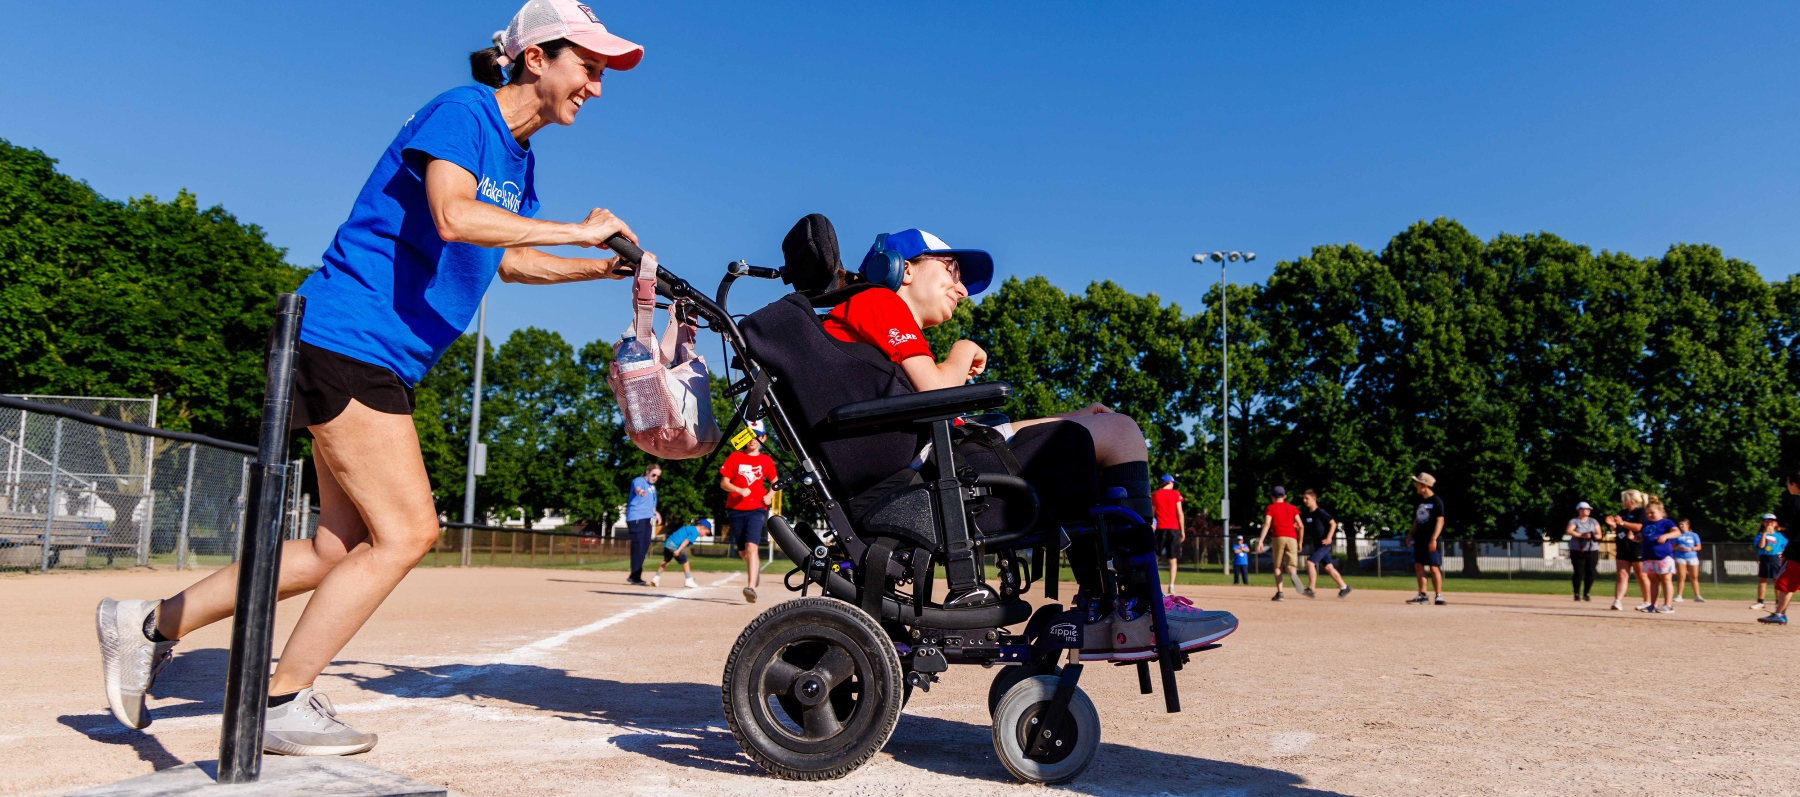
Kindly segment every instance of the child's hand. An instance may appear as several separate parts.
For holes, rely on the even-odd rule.
[[[966,355],[970,357],[971,364],[967,375],[972,378],[984,372],[987,361],[987,354],[980,346],[972,341],[966,339],[955,342],[951,349],[950,356]]]

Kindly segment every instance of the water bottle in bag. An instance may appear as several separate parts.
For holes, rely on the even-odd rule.
[[[630,431],[641,431],[663,427],[667,421],[667,397],[662,382],[664,370],[650,349],[634,336],[623,338],[616,352],[615,365],[620,375],[626,418]]]

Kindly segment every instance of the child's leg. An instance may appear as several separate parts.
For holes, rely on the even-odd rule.
[[[1759,578],[1757,583],[1756,600],[1757,603],[1765,603],[1765,592],[1768,581],[1767,579]]]
[[[1435,566],[1430,567],[1433,585],[1434,594],[1441,594],[1442,590],[1443,576],[1441,567]]]
[[[1334,564],[1328,562],[1325,566],[1325,571],[1334,581],[1340,590],[1347,588],[1347,584]]]
[[[1418,589],[1419,594],[1425,594],[1427,590],[1427,569],[1425,565],[1415,562],[1414,566]]]

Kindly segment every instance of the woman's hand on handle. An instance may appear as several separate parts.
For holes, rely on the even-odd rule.
[[[634,244],[639,244],[638,239],[625,222],[606,209],[596,208],[591,210],[585,219],[576,225],[578,229],[577,240],[570,242],[580,246],[592,248],[608,248],[606,242],[615,235],[622,236]]]

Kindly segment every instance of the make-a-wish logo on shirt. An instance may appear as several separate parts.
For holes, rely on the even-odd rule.
[[[518,185],[510,181],[496,183],[484,174],[479,183],[478,194],[492,202],[515,213],[519,212],[522,200],[522,193]]]

